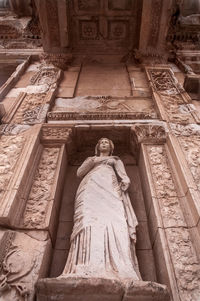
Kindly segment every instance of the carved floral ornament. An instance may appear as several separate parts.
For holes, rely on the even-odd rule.
[[[200,138],[200,125],[194,124],[183,126],[185,125],[177,124],[172,124],[172,123],[170,124],[171,132],[176,136],[184,136],[188,137],[195,136],[199,136]]]
[[[152,69],[148,68],[147,71],[153,90],[160,93],[162,95],[176,95],[182,92],[184,92],[184,90],[180,84],[178,82],[172,71],[169,69],[161,69],[155,68],[157,69]]]
[[[135,140],[138,145],[144,142],[145,142],[152,143],[150,142],[156,143],[154,142],[164,143],[166,140],[166,131],[164,127],[165,126],[160,125],[142,124],[135,124],[131,129],[133,139]]]
[[[56,141],[60,141],[64,143],[66,143],[71,137],[72,133],[72,129],[64,126],[45,126],[45,124],[42,128],[41,136],[42,140],[51,141],[49,140]]]

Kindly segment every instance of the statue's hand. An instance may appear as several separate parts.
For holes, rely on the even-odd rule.
[[[136,244],[136,239],[137,241],[136,236],[136,234],[135,234],[133,235],[132,235],[131,239],[132,243]]]
[[[116,160],[112,158],[110,158],[109,160],[108,158],[107,164],[111,166],[114,166],[116,162]]]
[[[129,187],[130,183],[122,180],[120,186],[122,190],[122,191],[126,191]]]

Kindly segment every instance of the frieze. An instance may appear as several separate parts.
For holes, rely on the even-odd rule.
[[[132,134],[136,139],[137,143],[139,144],[143,142],[151,142],[156,143],[154,142],[164,143],[166,140],[166,130],[164,126],[163,125],[147,124],[135,124],[131,129]]]
[[[72,129],[62,126],[58,126],[52,125],[54,126],[48,125],[44,125],[42,128],[42,130],[41,139],[45,141],[60,141],[65,142],[69,139],[72,134]]]
[[[117,120],[144,119],[154,119],[156,114],[152,114],[147,112],[132,112],[134,113],[128,112],[115,112],[117,113],[111,112],[113,113],[107,112],[95,112],[85,113],[65,112],[49,112],[47,116],[49,121],[54,120],[58,121],[61,120],[103,120],[101,119],[108,120]]]
[[[60,148],[54,148],[44,148],[41,156],[40,161],[35,174],[31,190],[27,201],[26,206],[23,217],[23,226],[30,228],[38,228],[45,227],[45,221],[49,206],[53,201],[51,198],[51,191],[54,180]]]

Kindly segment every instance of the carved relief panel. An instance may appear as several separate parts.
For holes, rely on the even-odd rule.
[[[187,225],[182,207],[182,201],[177,192],[177,184],[174,179],[175,175],[173,174],[171,164],[168,157],[168,150],[163,141],[164,136],[162,127],[155,127],[153,132],[153,127],[148,129],[147,125],[142,125],[132,128],[139,142],[142,143],[140,161],[141,170],[143,177],[143,186],[147,211],[149,212],[149,220],[151,236],[157,267],[162,266],[162,273],[158,272],[158,277],[161,281],[168,282],[172,290],[173,300],[179,300],[184,301],[193,300],[198,301],[200,296],[200,291],[197,284],[200,279],[199,259],[193,242],[191,233]],[[148,139],[148,131],[150,135]],[[163,257],[162,261],[160,258]]]
[[[147,74],[150,81],[151,86],[154,93],[154,97],[161,114],[162,118],[168,121],[178,123],[195,123],[195,117],[193,116],[191,102],[184,90],[182,86],[178,83],[172,71],[168,68],[146,68]]]

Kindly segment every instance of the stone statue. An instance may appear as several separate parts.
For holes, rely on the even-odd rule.
[[[77,172],[78,177],[84,177],[77,191],[75,203],[74,225],[71,237],[71,245],[66,265],[62,274],[59,278],[68,277],[99,278],[118,279],[122,282],[126,280],[140,280],[141,278],[138,268],[137,259],[135,253],[136,233],[137,219],[131,205],[127,190],[130,184],[130,181],[127,175],[123,164],[119,157],[112,155],[114,147],[112,141],[106,138],[101,138],[96,146],[94,157],[88,157],[79,168]]]

